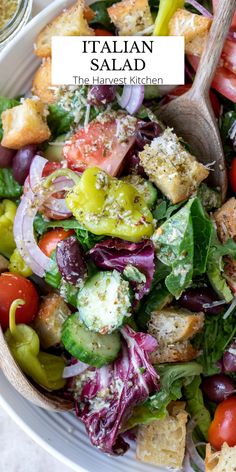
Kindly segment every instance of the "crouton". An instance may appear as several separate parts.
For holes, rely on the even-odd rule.
[[[18,149],[29,144],[37,144],[49,139],[51,133],[46,121],[46,109],[43,103],[37,99],[25,99],[22,104],[4,111],[1,116],[3,129],[3,136],[1,144],[7,148]]]
[[[88,24],[84,16],[84,0],[79,0],[69,8],[65,10],[59,15],[42,30],[39,34],[36,39],[35,48],[35,54],[41,57],[47,57],[51,56],[51,38],[54,36],[86,36],[93,35],[94,31],[90,29]]]
[[[113,4],[112,6],[107,9],[109,15],[113,23],[118,29],[120,36],[124,36],[135,35],[136,33],[145,29],[153,24],[153,22],[148,0],[122,0],[121,2]]]
[[[206,456],[205,460],[206,472],[236,472],[236,446],[230,448],[225,442],[220,451],[212,452],[211,445],[207,443],[206,450]]]
[[[34,76],[32,86],[32,93],[40,98],[44,103],[49,104],[56,102],[56,87],[52,86],[51,79],[51,58],[45,58],[40,66],[37,70]]]
[[[34,321],[34,328],[39,336],[41,345],[44,349],[48,349],[49,347],[54,346],[60,343],[61,337],[61,332],[62,326],[64,322],[71,313],[70,310],[65,302],[62,297],[55,293],[51,293],[45,297],[40,307],[40,309]]]
[[[202,35],[197,36],[192,40],[186,43],[185,44],[185,50],[186,54],[188,54],[196,56],[201,56],[205,47],[208,38],[208,34],[207,33],[203,33]]]
[[[1,255],[0,256],[0,273],[7,271],[9,266],[9,262],[6,258]]]
[[[185,42],[187,43],[195,38],[204,34],[208,32],[211,26],[212,20],[202,15],[194,14],[184,9],[178,9],[172,17],[168,24],[169,30],[169,35],[174,36],[185,36]]]
[[[230,238],[236,238],[236,198],[232,197],[227,202],[223,204],[223,206],[214,213],[214,217],[217,227],[218,235],[222,242],[226,241]]]
[[[194,193],[202,181],[208,177],[209,172],[205,166],[197,161],[194,156],[189,153],[184,147],[174,132],[168,127],[160,136],[156,138],[139,153],[141,163],[146,173],[152,182],[154,182],[161,192],[175,204],[184,200]]]
[[[156,420],[147,425],[140,425],[138,429],[137,441],[136,456],[139,461],[155,465],[156,466],[163,466],[175,468],[182,468],[185,450],[186,432],[186,426],[188,415],[185,409],[185,402],[172,402],[169,407],[169,414],[164,419]]]
[[[236,294],[236,260],[233,259],[229,257],[225,257],[224,259],[224,263],[223,274],[225,279],[226,279],[229,286],[233,293]]]
[[[151,361],[155,364],[159,364],[167,362],[185,362],[192,360],[197,357],[198,351],[191,345],[190,340],[193,336],[203,328],[204,322],[204,315],[202,312],[195,314],[184,309],[180,309],[172,307],[168,307],[152,313],[148,325],[148,333],[152,335],[158,342],[158,347],[151,355]]]

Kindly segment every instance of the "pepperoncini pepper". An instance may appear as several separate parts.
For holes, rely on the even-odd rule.
[[[54,355],[46,353],[40,351],[40,344],[38,335],[31,327],[25,324],[20,324],[16,325],[15,320],[15,313],[18,307],[19,306],[24,304],[24,300],[18,299],[11,304],[9,316],[9,328],[5,334],[5,338],[12,354],[15,360],[24,373],[33,379],[36,383],[49,390],[58,390],[64,387],[66,381],[61,377],[65,366],[63,359]]]
[[[169,32],[168,25],[171,18],[174,14],[177,9],[179,8],[183,8],[185,1],[183,0],[160,0],[159,8],[157,16],[155,22],[153,35],[162,36],[168,36]]]
[[[10,258],[9,269],[10,272],[18,274],[24,277],[28,277],[32,275],[33,273],[31,269],[26,265],[18,250],[19,249],[15,249]]]
[[[0,253],[8,259],[16,247],[13,234],[13,224],[16,212],[16,205],[11,200],[5,199],[0,203]]]
[[[68,194],[66,198],[66,204],[80,224],[86,229],[97,235],[102,235],[115,236],[133,242],[137,242],[144,238],[149,238],[153,233],[153,217],[143,198],[132,185],[118,179],[110,176],[99,168],[93,167],[85,170],[79,181]]]

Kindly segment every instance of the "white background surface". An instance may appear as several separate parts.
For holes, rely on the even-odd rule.
[[[0,442],[1,446],[0,459],[0,471],[3,472],[72,472],[67,467],[59,462],[45,451],[23,432],[7,414],[7,413],[0,408]]]
[[[70,472],[71,470],[55,459],[38,445],[22,431],[0,406],[0,442],[1,446],[0,455],[0,472]],[[40,10],[40,7],[44,3],[46,7],[50,2],[50,0],[46,0],[45,2],[41,2],[39,7],[39,2],[34,1],[33,11],[33,15],[37,14]]]

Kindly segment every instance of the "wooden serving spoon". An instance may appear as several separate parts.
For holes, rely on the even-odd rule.
[[[2,331],[0,326],[0,367],[8,380],[11,384],[22,396],[36,405],[47,410],[56,411],[67,411],[73,409],[73,402],[55,394],[57,393],[43,392],[33,385],[24,374],[15,361],[9,349]]]
[[[218,126],[209,98],[209,91],[221,54],[226,37],[236,9],[236,0],[223,0],[218,3],[218,7],[210,30],[208,40],[204,51],[201,58],[194,82],[190,90],[183,95],[177,98],[160,109],[159,118],[166,124],[174,128],[175,132],[185,140],[190,145],[193,152],[200,162],[206,165],[212,164],[209,179],[209,184],[221,190],[222,198],[225,199],[227,188],[227,177],[224,154]]]

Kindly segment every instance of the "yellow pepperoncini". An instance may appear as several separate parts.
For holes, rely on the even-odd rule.
[[[150,238],[154,231],[153,224],[153,217],[144,199],[132,185],[116,178],[110,176],[99,168],[93,167],[85,170],[78,182],[68,194],[66,198],[66,204],[80,224],[86,229],[97,235],[105,235],[118,237],[133,242],[137,242],[144,238]]]
[[[18,250],[19,249],[15,249],[10,258],[9,265],[9,270],[10,272],[18,274],[24,277],[28,277],[32,275],[33,273],[31,269],[27,266],[20,254]]]
[[[64,387],[66,381],[62,377],[65,364],[62,358],[51,354],[45,353],[40,351],[40,344],[38,335],[31,327],[25,324],[20,324],[16,325],[15,320],[15,315],[17,308],[25,303],[24,300],[16,299],[11,305],[9,315],[9,328],[5,334],[5,338],[11,352],[15,360],[24,373],[33,379],[36,383],[49,390],[58,390]]]
[[[5,199],[0,203],[0,253],[8,259],[16,247],[13,234],[13,224],[16,212],[16,205],[11,200]]]
[[[168,36],[169,32],[168,25],[171,18],[174,14],[177,9],[179,8],[183,8],[185,1],[183,0],[160,0],[159,8],[157,16],[155,22],[153,35],[160,36]]]

